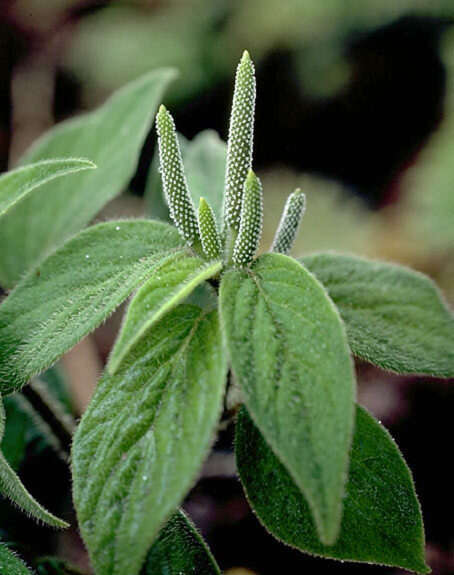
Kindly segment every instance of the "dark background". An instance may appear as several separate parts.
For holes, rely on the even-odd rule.
[[[337,248],[343,241],[350,250],[406,263],[433,275],[450,299],[454,293],[454,235],[437,237],[437,220],[415,208],[420,193],[433,213],[453,218],[454,162],[443,159],[452,140],[454,153],[453,33],[454,1],[339,2],[250,0],[124,1],[26,0],[0,3],[0,170],[7,170],[35,138],[58,121],[99,105],[111,91],[154,66],[173,65],[181,69],[181,77],[166,96],[180,131],[189,139],[203,129],[215,129],[226,139],[235,65],[245,47],[249,49],[256,63],[258,89],[254,162],[268,184],[269,203],[292,190],[287,187],[302,178],[320,211],[315,226],[308,223],[303,248]],[[411,468],[424,513],[427,538],[427,558],[435,574],[454,574],[454,559],[452,442],[454,394],[448,382],[394,376],[359,364],[360,399],[391,431]],[[226,430],[218,440],[215,457],[188,498],[186,508],[208,540],[222,568],[231,573],[275,574],[280,573],[398,573],[395,569],[338,563],[306,557],[272,540],[250,512],[232,468],[232,429]],[[84,567],[87,561],[81,544],[74,532],[58,537],[47,529],[37,528],[3,503],[0,508],[3,536],[17,543],[21,552],[32,559],[39,551],[56,552]],[[21,476],[35,485],[34,492],[45,503],[60,498],[68,508],[70,480],[65,465],[33,436],[27,447],[30,458],[21,466]],[[66,366],[70,396],[78,384],[83,364],[95,363],[91,374],[100,370],[118,326],[118,316],[99,331]],[[130,201],[139,210],[155,141],[151,133],[126,197],[118,201],[115,210],[130,209]],[[433,173],[443,169],[444,188],[432,187]],[[420,223],[426,217],[432,226],[423,232]],[[83,403],[74,401],[76,413],[82,411]]]

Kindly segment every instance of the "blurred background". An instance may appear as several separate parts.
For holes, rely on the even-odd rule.
[[[249,50],[256,64],[258,89],[254,164],[263,180],[265,195],[264,250],[270,243],[286,196],[298,185],[306,192],[308,208],[294,253],[336,249],[403,263],[432,275],[452,304],[454,299],[454,0],[243,0],[18,0],[0,2],[0,171],[10,168],[36,138],[59,121],[99,106],[114,90],[155,67],[170,66],[179,69],[179,77],[166,93],[165,102],[173,111],[179,131],[189,140],[208,128],[226,140],[235,67],[244,48]],[[453,382],[392,375],[358,363],[359,400],[391,431],[411,468],[424,513],[427,539],[427,559],[435,574],[454,574],[453,471],[451,467],[454,402]],[[400,573],[394,569],[321,561],[283,547],[267,534],[250,511],[234,469],[231,426],[220,433],[215,450],[184,506],[205,536],[222,568],[230,575],[293,573]],[[45,504],[59,498],[70,511],[70,481],[67,467],[56,454],[43,429],[28,417],[18,398],[7,400],[9,431],[1,447],[7,452],[6,442],[20,442],[29,458],[14,461],[25,482],[33,476],[32,492]],[[49,392],[56,394],[77,417],[84,410],[114,339],[121,319],[121,310],[92,336],[80,343],[46,379]],[[34,561],[39,574],[60,572],[43,558],[36,563],[37,550],[57,554],[88,572],[88,560],[75,530],[59,534],[37,527],[0,501],[0,536]],[[144,147],[136,174],[124,194],[105,207],[100,219],[123,215],[162,215],[151,194],[143,194],[150,183],[156,136],[151,132]]]

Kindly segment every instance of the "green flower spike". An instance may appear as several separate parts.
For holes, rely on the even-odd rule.
[[[171,217],[180,233],[187,243],[191,245],[200,243],[197,220],[193,203],[189,191],[184,173],[184,169],[174,123],[172,116],[161,104],[157,118],[157,125],[160,165],[164,191]]]
[[[245,51],[237,68],[229,131],[225,181],[225,194],[224,217],[227,228],[237,233],[240,226],[240,217],[242,201],[243,186],[247,175],[252,165],[253,137],[254,116],[256,89],[254,66],[248,52]]]
[[[299,227],[301,221],[305,211],[306,202],[304,193],[298,188],[288,197],[270,251],[285,254],[289,252],[295,240]]]
[[[204,254],[210,259],[215,259],[220,257],[220,251],[221,249],[219,236],[217,230],[214,213],[211,207],[203,197],[201,197],[199,202],[198,215],[198,224],[201,241]]]
[[[251,169],[247,176],[244,186],[239,232],[235,243],[232,260],[234,264],[241,267],[248,265],[252,260],[260,243],[262,229],[263,217],[263,200],[262,187],[260,181]]]

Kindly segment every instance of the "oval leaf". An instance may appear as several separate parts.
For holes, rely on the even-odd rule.
[[[76,433],[72,450],[74,498],[83,537],[91,556],[97,575],[135,575],[139,572],[153,541],[162,525],[181,501],[190,487],[212,441],[215,427],[221,411],[226,371],[226,364],[216,311],[207,314],[195,306],[181,305],[169,313],[133,349],[121,365],[116,375],[103,377]]]
[[[164,223],[136,220],[104,223],[91,227],[69,241],[46,260],[22,281],[0,306],[0,393],[7,394],[22,387],[30,378],[53,364],[56,360],[101,323],[136,288],[153,273],[153,267],[172,250],[181,249],[178,231]]]
[[[78,172],[84,170],[97,168],[94,164],[88,160],[82,159],[69,158],[65,159],[57,159],[41,161],[27,166],[10,171],[0,177],[0,217],[16,204],[34,190],[61,176]]]
[[[4,544],[0,543],[0,574],[9,575],[33,575],[32,572],[26,566],[21,559],[20,559],[11,551]]]
[[[181,511],[177,511],[161,531],[158,538],[152,546],[147,556],[141,575],[185,575],[193,574],[202,575],[222,575],[208,547],[195,527],[186,515]]]
[[[34,194],[24,200],[10,212],[7,221],[3,222],[0,231],[0,284],[7,288],[12,286],[45,255],[87,224],[107,202],[124,190],[135,171],[141,149],[165,90],[175,75],[173,70],[164,69],[154,71],[129,84],[117,92],[100,108],[96,111],[62,123],[43,136],[26,154],[21,163],[26,164],[40,160],[63,156],[88,157],[97,164],[98,169],[84,172],[71,178],[70,184],[64,179],[55,180],[47,185],[45,194]],[[10,256],[9,251],[14,251],[14,257]]]
[[[326,253],[305,257],[303,262],[325,286],[344,319],[351,349],[354,355],[381,367],[399,373],[419,373],[442,377],[454,377],[454,317],[443,300],[439,291],[433,282],[422,274],[398,265],[368,260],[352,256]]]
[[[197,257],[191,257],[184,253],[177,253],[168,258],[161,264],[155,267],[153,276],[138,290],[129,307],[120,333],[117,339],[109,360],[108,371],[114,374],[124,357],[144,334],[169,311],[191,294],[196,287],[219,272],[222,266],[221,262],[215,262],[207,263]]]
[[[421,513],[410,472],[389,433],[362,408],[357,406],[356,421],[341,529],[337,542],[331,546],[323,545],[320,541],[306,500],[284,467],[272,452],[244,408],[239,413],[236,431],[236,454],[238,470],[250,504],[265,527],[276,537],[285,543],[304,552],[330,558],[381,564],[400,567],[420,573],[430,572],[424,560],[424,534]]]
[[[304,493],[310,503],[322,540],[328,543],[334,543],[340,526],[344,485],[346,479],[354,415],[354,398],[355,382],[352,363],[343,326],[336,309],[317,280],[297,262],[286,256],[278,254],[267,254],[257,259],[251,270],[226,272],[222,280],[220,294],[221,317],[234,373],[243,391],[245,402],[255,422],[273,449]]]

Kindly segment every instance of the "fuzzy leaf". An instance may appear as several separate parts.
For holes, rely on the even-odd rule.
[[[27,514],[42,522],[54,527],[63,528],[68,527],[67,523],[56,517],[40,505],[26,489],[19,478],[8,463],[0,451],[0,493],[5,497],[9,499]]]
[[[420,573],[429,572],[424,560],[424,534],[421,513],[410,472],[400,452],[388,432],[361,407],[357,407],[356,421],[341,529],[337,542],[331,546],[323,545],[320,541],[306,500],[289,474],[270,449],[244,407],[239,414],[236,431],[236,455],[239,474],[251,505],[261,522],[279,540],[304,552],[330,558],[381,564],[399,567]]]
[[[335,307],[318,281],[295,260],[281,254],[267,254],[259,257],[249,271],[227,271],[222,279],[220,293],[221,323],[224,330],[233,370],[243,392],[245,402],[256,424],[276,454],[289,471],[309,502],[323,542],[333,543],[337,537],[342,513],[342,505],[354,419],[354,404],[355,382],[352,363],[343,326]]]
[[[0,575],[33,575],[33,572],[29,570],[20,558],[11,551],[9,550],[7,546],[0,542]]]
[[[174,77],[173,70],[162,69],[154,71],[131,83],[117,92],[98,110],[61,124],[46,134],[26,153],[21,163],[26,164],[53,157],[72,156],[87,156],[97,164],[98,169],[78,174],[69,180],[59,179],[48,184],[44,194],[39,193],[33,194],[24,200],[9,213],[7,221],[2,222],[0,230],[0,284],[7,288],[12,286],[41,259],[66,239],[84,227],[108,201],[123,191],[135,171],[141,149],[165,89]]]
[[[191,257],[184,253],[177,252],[155,267],[154,274],[138,291],[131,302],[124,320],[122,329],[117,339],[109,360],[108,370],[111,374],[115,373],[124,357],[152,326],[156,324],[164,315],[190,295],[196,287],[219,272],[222,266],[221,262],[207,263],[197,257]]]
[[[195,527],[186,515],[181,511],[177,511],[161,531],[158,538],[152,546],[147,556],[141,575],[185,575],[193,574],[202,575],[222,575],[208,547]]]
[[[0,306],[0,392],[5,394],[21,388],[31,377],[47,368],[110,315],[119,304],[146,279],[152,275],[154,266],[173,250],[180,249],[180,239],[176,230],[164,223],[136,220],[104,223],[91,227],[69,241],[46,260],[22,281]]]
[[[385,369],[401,373],[418,373],[444,377],[454,377],[454,317],[443,300],[439,290],[429,278],[420,273],[398,265],[368,260],[352,256],[326,253],[306,257],[302,260],[324,285],[338,308],[346,325],[349,342],[353,354]]]
[[[11,208],[34,190],[61,176],[89,169],[97,168],[94,164],[88,160],[82,159],[68,158],[66,159],[56,159],[43,161],[10,171],[0,176],[0,217],[4,214]]]
[[[226,372],[226,362],[216,310],[208,314],[195,306],[181,305],[165,316],[133,349],[122,363],[116,375],[103,377],[76,433],[72,450],[74,498],[83,537],[91,556],[97,575],[135,575],[139,572],[153,541],[162,525],[181,502],[191,485],[213,439],[214,430],[221,411]]]

